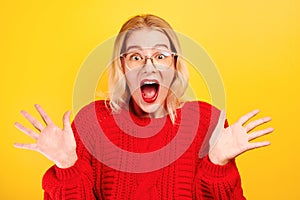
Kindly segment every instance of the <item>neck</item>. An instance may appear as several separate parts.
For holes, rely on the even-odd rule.
[[[129,110],[137,116],[141,118],[159,118],[164,117],[167,113],[166,109],[164,107],[160,106],[155,112],[149,113],[146,112],[140,108],[136,102],[132,99],[131,98],[129,105]]]

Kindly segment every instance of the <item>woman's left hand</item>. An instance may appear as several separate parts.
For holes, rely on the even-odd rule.
[[[271,132],[274,130],[272,127],[261,130],[255,131],[249,134],[248,132],[264,123],[269,122],[272,118],[267,117],[252,121],[243,127],[243,125],[257,114],[260,110],[255,110],[243,116],[235,123],[224,129],[224,123],[226,118],[225,111],[221,111],[220,117],[217,125],[212,135],[212,137],[216,138],[214,144],[210,144],[209,155],[210,160],[215,164],[224,165],[232,159],[245,152],[252,149],[259,148],[270,145],[269,141],[258,142],[254,142],[250,143],[251,140],[258,138]]]

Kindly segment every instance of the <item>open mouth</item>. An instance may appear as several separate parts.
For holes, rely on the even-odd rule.
[[[146,79],[142,81],[141,82],[140,87],[142,95],[143,100],[148,103],[152,103],[153,102],[157,99],[160,86],[158,81],[156,80],[150,80]]]

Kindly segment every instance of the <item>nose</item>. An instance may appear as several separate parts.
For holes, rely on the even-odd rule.
[[[145,64],[144,68],[145,72],[155,72],[157,70],[153,63],[152,59],[150,58],[145,58]]]

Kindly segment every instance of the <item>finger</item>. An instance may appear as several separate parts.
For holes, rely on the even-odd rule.
[[[43,109],[40,105],[36,104],[35,103],[35,107],[41,116],[44,121],[47,125],[52,124],[53,124],[52,120],[51,119]]]
[[[248,121],[250,119],[256,115],[259,111],[257,108],[256,110],[254,110],[241,117],[240,118],[238,121],[238,123],[242,124],[242,125]]]
[[[25,127],[21,124],[17,122],[13,125],[15,125],[15,127],[27,135],[36,140],[38,139],[39,135],[39,134],[30,129]]]
[[[248,135],[248,140],[250,141],[257,138],[270,133],[274,131],[274,128],[271,127],[263,130],[256,131]]]
[[[262,141],[264,142],[259,142],[249,143],[248,150],[250,150],[263,147],[267,146],[271,144],[270,141]]]
[[[37,119],[32,116],[27,112],[23,110],[22,109],[21,113],[36,129],[40,131],[45,127],[37,120]]]
[[[68,111],[64,114],[63,119],[63,129],[66,130],[71,130],[70,119],[70,113],[72,112]]]
[[[35,144],[28,144],[18,143],[14,143],[14,147],[22,149],[31,150],[37,151],[37,145]]]
[[[245,127],[246,131],[247,132],[262,124],[270,121],[271,119],[271,117],[264,117],[266,118],[262,118],[251,122]]]

